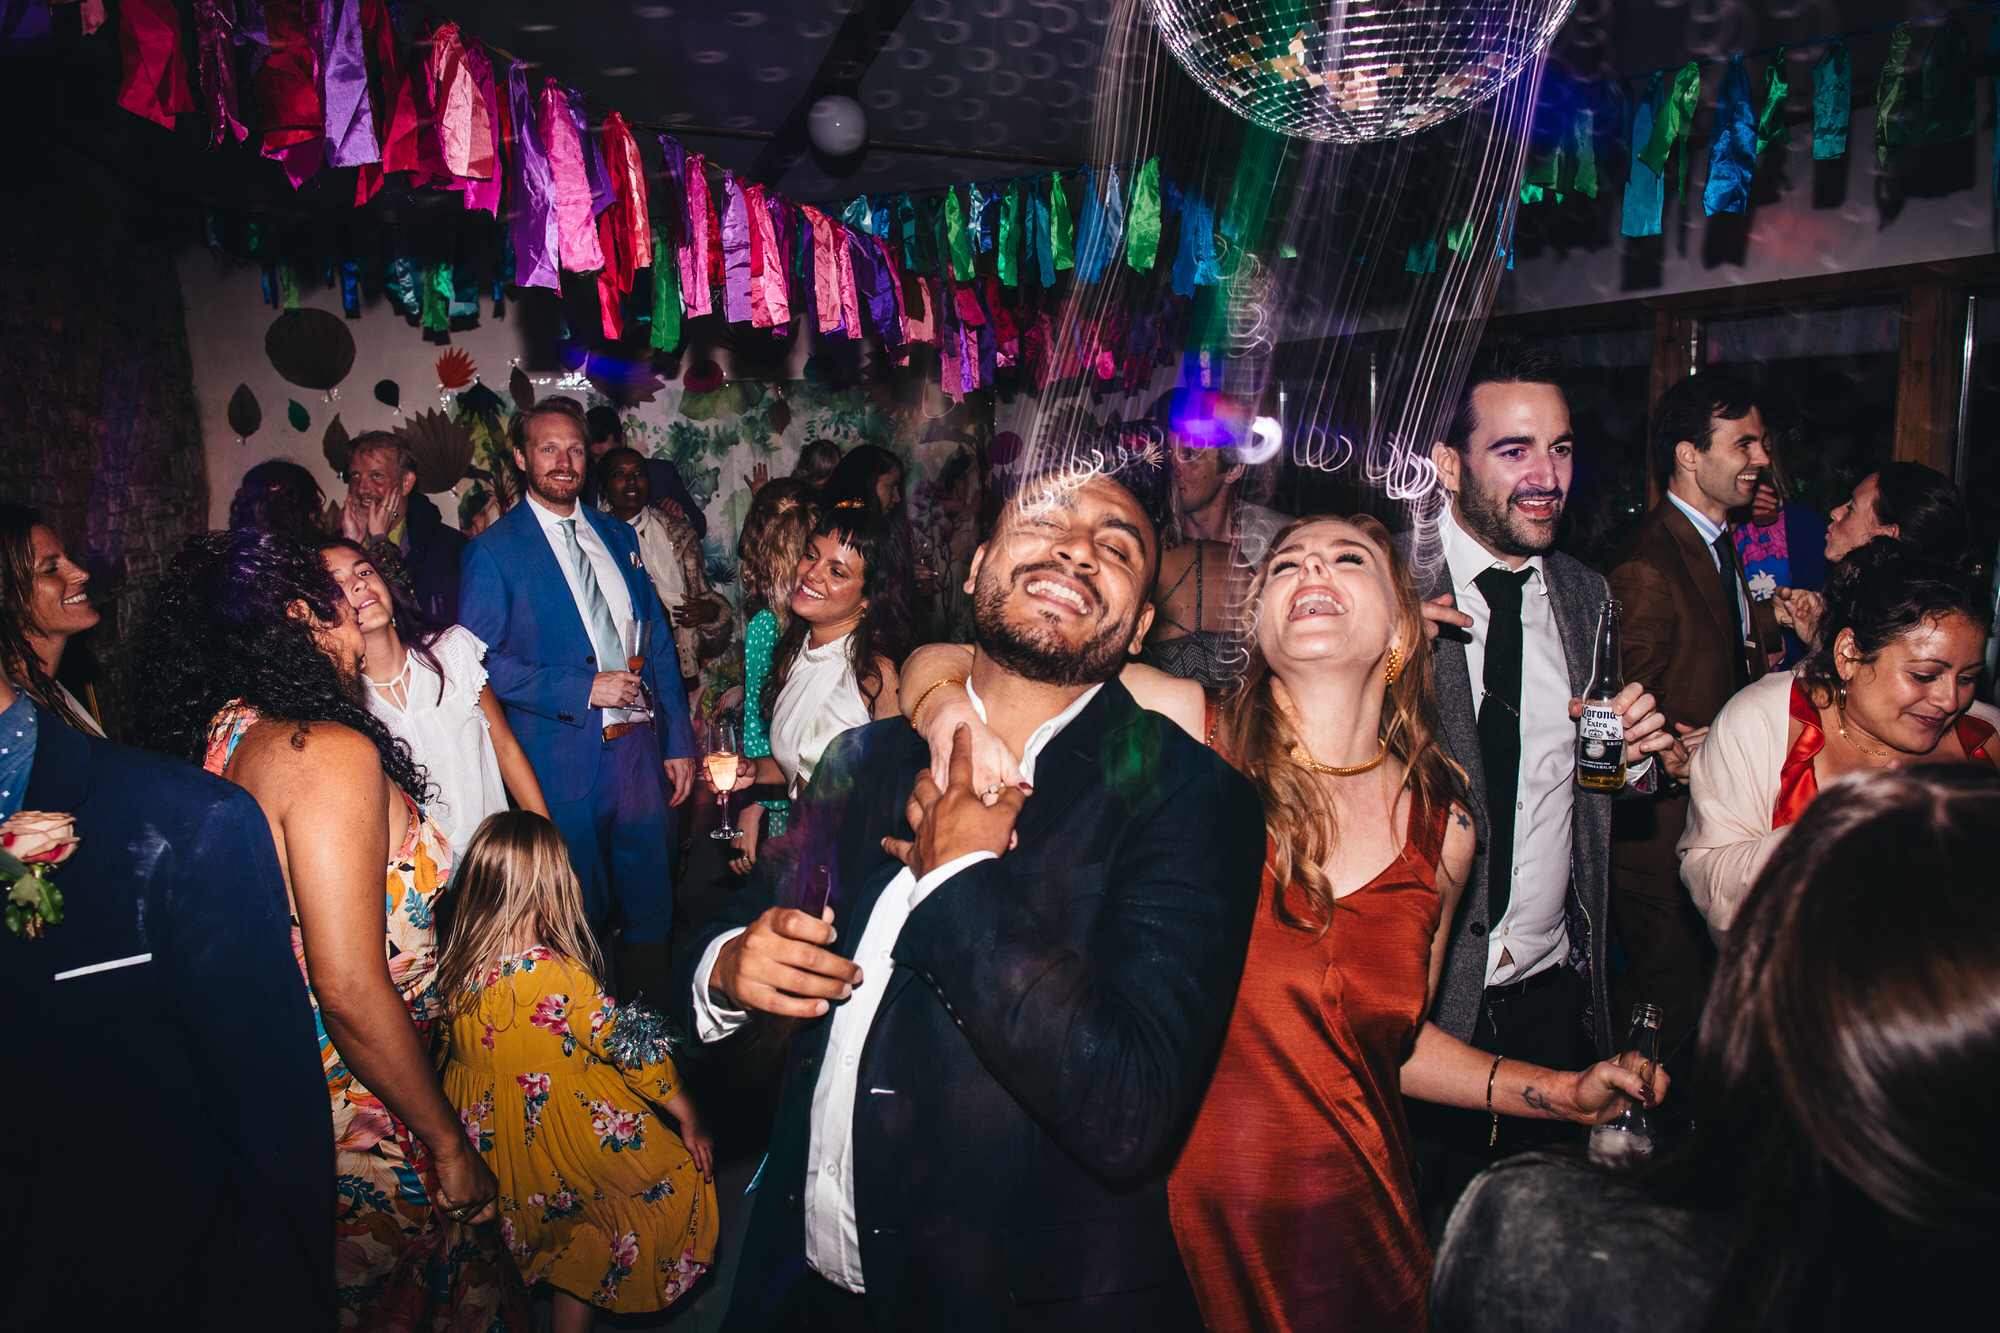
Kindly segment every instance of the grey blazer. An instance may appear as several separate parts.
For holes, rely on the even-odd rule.
[[[1440,740],[1448,755],[1464,768],[1478,838],[1469,880],[1454,919],[1433,1018],[1444,1031],[1469,1042],[1479,1015],[1487,968],[1489,833],[1474,687],[1469,677],[1464,632],[1447,627],[1433,645],[1433,671],[1440,715]],[[1615,1019],[1610,1010],[1606,971],[1605,933],[1608,926],[1608,875],[1612,797],[1575,788],[1568,908],[1574,945],[1579,924],[1587,934],[1594,1035],[1601,1058],[1611,1056]],[[1562,642],[1573,696],[1580,696],[1590,683],[1598,604],[1610,594],[1604,577],[1569,556],[1553,551],[1542,558],[1550,602]],[[1449,569],[1439,560],[1423,594],[1426,599],[1453,591]],[[1628,792],[1650,793],[1657,783],[1660,767],[1656,762]]]

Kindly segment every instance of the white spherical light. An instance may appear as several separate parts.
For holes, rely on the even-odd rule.
[[[1333,142],[1356,143],[1405,136],[1448,120],[1478,105],[1544,52],[1570,9],[1570,0],[1148,0],[1164,41],[1188,74],[1217,101],[1256,124],[1289,135]]]
[[[867,122],[865,112],[860,103],[851,97],[835,94],[821,97],[809,108],[808,133],[812,143],[824,153],[833,157],[847,157],[862,148],[867,138]]]

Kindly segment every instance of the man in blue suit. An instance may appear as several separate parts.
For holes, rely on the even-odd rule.
[[[0,1086],[9,1091],[9,1140],[0,1186],[13,1205],[5,1309],[12,1328],[331,1329],[333,1322],[333,1126],[312,1011],[290,944],[287,894],[265,815],[244,791],[179,761],[80,735],[0,678],[0,816],[35,810],[72,815],[79,846],[54,875],[66,909],[41,939],[0,931]]]
[[[489,680],[536,772],[555,823],[565,836],[595,929],[608,933],[616,906],[623,926],[615,957],[620,992],[627,998],[646,986],[660,996],[669,963],[673,848],[669,804],[679,805],[690,793],[697,750],[679,677],[671,624],[658,599],[631,527],[578,502],[588,464],[586,419],[574,401],[555,397],[521,411],[511,425],[515,459],[527,485],[526,499],[469,544],[463,557],[459,620],[486,644]],[[644,658],[638,671],[625,669],[634,656]]]

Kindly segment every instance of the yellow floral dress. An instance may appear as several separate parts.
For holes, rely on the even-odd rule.
[[[627,1314],[662,1309],[688,1289],[712,1261],[718,1228],[714,1185],[704,1180],[661,1107],[680,1090],[663,1020],[641,1004],[617,1005],[587,969],[540,947],[504,958],[489,970],[476,1008],[451,1021],[443,1070],[444,1089],[500,1182],[501,1233],[527,1281],[544,1281],[604,1309]]]
[[[536,1324],[525,1286],[501,1249],[495,1227],[476,1228],[444,1217],[431,1203],[432,1165],[428,1149],[348,1069],[329,1037],[311,986],[300,924],[294,907],[291,932],[294,955],[307,980],[331,1102],[336,1166],[333,1218],[336,1289],[341,1330],[427,1330],[433,1333],[471,1329],[531,1333]],[[386,954],[391,979],[408,1007],[412,1023],[427,1047],[440,1010],[435,985],[436,952],[433,907],[448,880],[453,854],[432,820],[405,794],[409,812],[407,836],[385,872]],[[259,719],[256,710],[232,700],[211,722],[204,766],[220,777],[244,733]]]

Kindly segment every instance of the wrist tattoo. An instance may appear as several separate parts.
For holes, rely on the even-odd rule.
[[[1550,1118],[1561,1118],[1546,1094],[1531,1085],[1524,1088],[1522,1098],[1525,1104],[1540,1115]]]

